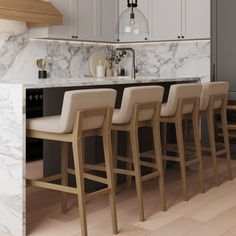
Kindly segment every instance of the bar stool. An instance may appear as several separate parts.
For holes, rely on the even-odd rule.
[[[160,119],[162,123],[174,123],[176,131],[177,147],[178,157],[169,156],[164,153],[163,158],[164,162],[169,161],[174,161],[180,163],[181,174],[183,193],[184,200],[186,201],[189,199],[188,195],[188,191],[186,175],[186,167],[197,164],[199,165],[199,172],[201,192],[205,192],[205,188],[202,163],[201,152],[200,136],[199,131],[199,106],[201,91],[201,84],[179,84],[175,85],[171,85],[170,89],[167,103],[162,105],[161,112],[161,117]],[[191,160],[186,160],[184,139],[183,132],[183,120],[192,120],[194,139],[196,155],[196,158]],[[173,149],[173,145],[171,145],[169,151],[176,151],[176,149]],[[166,151],[168,151],[168,146],[169,145],[165,144]],[[165,134],[166,138],[169,135]],[[167,130],[164,131],[167,132]]]
[[[159,184],[161,204],[162,210],[166,210],[166,205],[164,185],[164,177],[161,153],[160,122],[159,124],[160,111],[164,90],[164,88],[159,86],[144,86],[140,87],[135,87],[125,88],[122,101],[121,108],[114,111],[112,122],[113,139],[112,140],[114,148],[113,149],[114,155],[113,174],[120,174],[128,176],[135,176],[140,221],[144,221],[144,208],[143,203],[142,182],[146,181],[153,178],[159,177]],[[139,144],[138,135],[138,129],[141,127],[152,127],[155,155],[155,163],[140,160]],[[117,156],[117,131],[123,131],[127,132],[130,140],[131,157],[127,157]],[[141,171],[141,166],[149,167],[151,169],[151,173],[142,176]],[[117,168],[117,161],[128,163],[128,170],[126,169]]]
[[[67,193],[76,194],[78,198],[82,236],[88,236],[87,227],[85,202],[96,197],[108,193],[111,210],[113,233],[117,234],[117,225],[115,199],[113,188],[112,167],[111,132],[111,122],[116,96],[116,91],[111,89],[92,89],[90,90],[78,90],[65,92],[61,115],[55,116],[31,119],[27,120],[27,137],[49,140],[60,141],[62,145],[61,160],[61,173],[56,175],[38,180],[31,180],[27,181],[30,186],[35,186],[63,192],[62,197],[62,211],[64,214],[67,210]],[[106,177],[100,177],[85,171],[83,155],[83,138],[97,135],[103,137],[103,143],[105,162]],[[84,179],[87,179],[105,184],[107,188],[90,193],[85,193],[84,184]],[[74,166],[74,170],[68,168],[68,144],[72,143]],[[68,187],[68,174],[75,175],[76,181],[76,187]],[[55,184],[50,182],[61,179],[61,185]]]
[[[229,83],[225,82],[214,82],[210,83],[202,84],[202,91],[200,103],[200,115],[203,117],[207,117],[208,132],[209,136],[210,145],[210,149],[206,149],[210,151],[213,164],[213,166],[215,185],[218,186],[219,182],[218,164],[217,159],[219,156],[226,155],[228,174],[228,178],[232,180],[232,170],[230,152],[228,132],[227,123],[227,104],[229,87]],[[218,146],[216,142],[215,135],[215,114],[218,114],[221,118],[221,125],[223,136],[223,147],[221,147],[217,151]]]

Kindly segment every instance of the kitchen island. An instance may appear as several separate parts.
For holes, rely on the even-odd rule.
[[[135,80],[126,78],[120,79],[95,79],[91,78],[81,79],[49,79],[43,80],[21,81],[14,80],[10,81],[0,81],[0,163],[0,231],[8,233],[17,236],[26,236],[26,114],[27,108],[26,97],[27,91],[41,89],[45,92],[44,99],[45,107],[52,101],[50,94],[57,93],[57,91],[63,91],[74,89],[99,88],[115,88],[118,92],[118,100],[116,105],[118,108],[122,97],[122,92],[125,87],[132,86],[160,85],[165,87],[165,100],[167,97],[170,84],[198,82],[201,80],[195,77],[183,78],[139,78]],[[53,101],[57,107],[62,105],[60,100]],[[48,109],[44,109],[44,115],[48,115]]]

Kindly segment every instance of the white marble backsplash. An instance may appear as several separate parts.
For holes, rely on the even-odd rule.
[[[151,44],[139,45],[127,45],[132,47],[136,53],[136,60],[137,68],[141,76],[146,76],[171,77],[187,77],[185,76],[201,77],[203,81],[210,81],[210,40],[203,41],[196,41],[174,42],[167,42]],[[131,67],[130,58],[122,60],[121,64],[124,68],[128,65]]]
[[[70,42],[30,40],[27,32],[21,34],[15,35],[9,32],[2,32],[0,35],[0,79],[5,79],[10,80],[14,78],[25,80],[33,80],[37,79],[37,73],[36,60],[40,58],[44,58],[49,62],[50,78],[78,78],[91,77],[89,66],[89,61],[92,54],[97,51],[105,51],[106,45],[91,44],[91,45],[78,42]],[[136,52],[136,61],[140,76],[150,76],[177,77],[194,76],[201,77],[208,82],[210,75],[210,41],[188,41],[186,42],[170,42],[132,45]],[[130,74],[131,62],[131,58],[128,56],[121,61],[120,65],[125,68],[127,73]],[[131,45],[122,45],[123,48]]]

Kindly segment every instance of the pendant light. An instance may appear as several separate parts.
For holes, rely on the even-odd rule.
[[[149,33],[148,24],[147,20],[143,13],[138,8],[137,10],[138,4],[138,0],[127,0],[127,6],[128,8],[120,15],[119,22],[119,30],[120,34],[135,35],[145,35]]]

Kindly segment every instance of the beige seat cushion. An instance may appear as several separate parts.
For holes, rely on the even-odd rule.
[[[71,133],[73,129],[75,115],[77,111],[98,109],[99,108],[109,107],[114,108],[116,96],[116,91],[112,89],[91,89],[87,90],[78,90],[65,92],[62,109],[61,115],[57,116],[44,117],[40,118],[28,119],[27,122],[27,129],[46,132],[55,133]],[[85,117],[83,124],[83,130],[88,130],[100,128],[103,125],[104,117],[100,116],[96,116],[94,117]]]
[[[200,111],[206,111],[206,108],[207,110],[209,104],[210,96],[215,95],[217,95],[228,94],[229,88],[229,83],[227,82],[210,82],[212,83],[208,83],[202,84],[202,90],[200,102]],[[222,102],[218,101],[214,104],[214,109],[216,109],[220,108]]]
[[[164,88],[160,86],[140,86],[138,87],[133,87],[125,88],[123,95],[122,101],[121,108],[114,111],[112,122],[114,124],[126,124],[130,122],[132,114],[134,107],[135,104],[140,104],[152,102],[162,102],[162,100],[164,92]],[[148,110],[146,111],[141,111],[140,114],[139,121],[143,121],[151,119],[151,118],[153,114],[153,110]]]
[[[177,109],[179,99],[200,97],[201,93],[201,85],[199,84],[195,84],[191,83],[189,84],[180,84],[172,85],[170,88],[168,99],[167,103],[166,103],[162,105],[161,114],[162,118],[163,117],[175,116]],[[183,108],[183,114],[187,114],[191,112],[192,112],[193,106],[194,105],[185,105]]]
[[[51,116],[47,117],[43,117],[30,119],[27,119],[27,129],[29,129],[46,132],[56,133],[60,133],[60,116]]]

